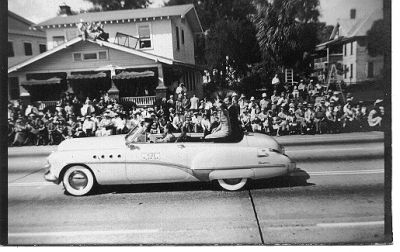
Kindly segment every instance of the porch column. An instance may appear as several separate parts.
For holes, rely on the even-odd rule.
[[[162,64],[159,64],[158,67],[158,86],[156,88],[156,98],[160,99],[162,98],[166,98],[167,88],[164,83],[164,77]]]
[[[20,96],[20,98],[22,102],[22,104],[26,105],[31,104],[31,96],[29,92],[20,84],[19,84]],[[19,75],[19,82],[20,83],[27,80],[25,75],[21,75],[20,77]]]
[[[111,87],[108,91],[108,93],[109,97],[117,100],[118,102],[119,98],[119,91],[114,82],[113,76],[114,78],[115,74],[116,76],[115,69],[111,69]]]

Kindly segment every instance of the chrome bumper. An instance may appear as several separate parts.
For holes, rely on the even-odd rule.
[[[59,184],[58,178],[53,174],[51,172],[49,168],[45,173],[44,175],[44,179],[47,181],[52,182],[56,184]]]

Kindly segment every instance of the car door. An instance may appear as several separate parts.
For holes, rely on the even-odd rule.
[[[131,183],[163,183],[170,182],[189,181],[193,180],[190,167],[188,165],[188,156],[187,149],[184,143],[139,143],[127,148],[126,157],[126,176]]]

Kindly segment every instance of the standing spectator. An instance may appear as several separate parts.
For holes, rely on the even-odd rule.
[[[244,94],[241,94],[240,98],[239,98],[238,102],[240,109],[240,114],[243,114],[246,109],[247,111],[247,107],[248,105],[245,99],[246,98]]]
[[[96,130],[95,123],[90,115],[86,115],[86,117],[84,121],[82,126],[82,130],[84,131],[86,136],[93,136],[95,134]]]
[[[275,74],[274,78],[273,78],[271,83],[275,90],[276,90],[278,86],[280,83],[280,81],[278,77],[278,74]]]
[[[194,93],[192,97],[190,100],[190,110],[195,111],[199,110],[198,109],[199,97],[198,99]]]
[[[300,93],[296,85],[294,85],[292,93],[293,98],[295,102],[298,102],[299,101]]]
[[[383,116],[381,113],[383,110],[383,106],[380,110],[379,106],[382,101],[382,100],[379,99],[375,101],[374,106],[371,110],[368,115],[368,123],[371,129],[376,130],[376,129],[380,129],[382,125]]]
[[[185,89],[184,83],[180,83],[178,87],[176,89],[176,95],[178,96],[180,93],[181,95],[186,92],[186,87]]]
[[[211,124],[209,119],[205,113],[204,113],[202,117],[201,123],[201,127],[202,127],[204,133],[204,137],[209,134],[210,134]]]
[[[264,93],[262,94],[262,98],[259,103],[261,111],[262,111],[266,108],[268,107],[269,103],[269,101],[267,99],[267,95],[268,94]]]
[[[315,132],[314,127],[314,123],[315,113],[312,108],[312,105],[310,104],[309,103],[306,112],[305,110],[304,117],[307,129],[306,127],[306,130],[308,134],[313,133]]]
[[[324,123],[325,119],[325,115],[323,111],[322,110],[320,105],[317,105],[316,108],[314,120],[315,130],[317,134],[322,134],[322,124]]]

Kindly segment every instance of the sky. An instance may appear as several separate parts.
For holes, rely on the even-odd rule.
[[[35,23],[41,22],[56,16],[57,11],[62,3],[65,3],[71,7],[71,9],[78,11],[81,9],[86,9],[92,6],[90,2],[83,0],[8,0],[8,9],[13,12]],[[325,22],[328,24],[335,24],[338,18],[349,18],[350,9],[356,8],[358,17],[369,14],[378,7],[382,7],[382,0],[320,0],[320,12],[321,14],[320,21]],[[168,0],[152,0],[153,4],[149,7],[159,7],[163,5],[163,2]]]

